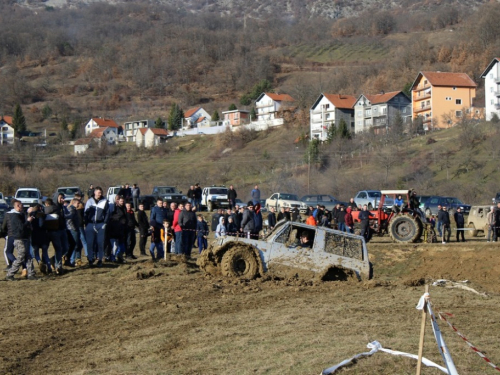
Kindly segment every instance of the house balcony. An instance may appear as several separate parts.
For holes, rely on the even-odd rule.
[[[500,84],[500,76],[495,78],[494,79],[495,83]]]
[[[419,95],[421,96],[414,95],[413,97],[413,101],[415,102],[420,101],[422,100],[431,98],[432,94],[430,93],[426,93],[423,95]]]
[[[429,105],[427,106],[415,108],[413,110],[414,113],[418,113],[431,110],[431,106]]]
[[[496,90],[498,91],[494,91],[493,93],[496,97],[500,97],[500,90]]]
[[[431,88],[431,85],[429,84],[425,84],[427,85],[418,85],[416,89],[415,89],[411,91],[417,92],[425,90]]]
[[[373,113],[372,117],[374,118],[387,117],[387,113]]]
[[[260,105],[256,105],[255,109],[256,107],[256,109],[261,108],[271,107],[274,111],[274,104],[262,104]]]

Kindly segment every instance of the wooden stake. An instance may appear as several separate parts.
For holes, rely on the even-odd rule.
[[[424,343],[425,329],[426,318],[427,310],[427,304],[425,301],[424,306],[422,310],[421,329],[419,343],[418,359],[417,366],[416,375],[420,375],[421,373],[422,360]],[[425,285],[425,293],[428,293],[429,289],[429,285]]]

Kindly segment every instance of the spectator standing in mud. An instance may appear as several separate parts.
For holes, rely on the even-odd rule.
[[[494,215],[495,225],[493,235],[493,242],[496,242],[498,237],[500,222],[500,203],[497,203],[497,206],[495,210],[494,211]]]
[[[354,232],[354,223],[352,213],[351,213],[353,209],[351,206],[348,206],[346,210],[346,213],[344,218],[345,222],[346,230],[347,232],[353,234]]]
[[[126,224],[127,222],[126,231],[126,256],[132,259],[138,259],[134,256],[133,252],[135,248],[136,244],[136,235],[135,228],[138,227],[138,223],[136,219],[135,214],[132,208],[132,203],[129,202],[125,204],[126,212]]]
[[[219,224],[219,220],[220,218],[223,214],[223,210],[219,208],[212,216],[211,221],[211,228],[212,232],[216,232],[217,225]]]
[[[261,193],[257,184],[254,188],[251,192],[251,196],[253,205],[255,205],[260,202]]]
[[[63,232],[65,233],[66,229],[66,225],[63,212],[62,207],[54,203],[52,199],[48,198],[45,202],[44,212],[45,216],[45,227],[50,243],[51,241],[55,251],[55,262],[54,267],[57,275],[61,275],[63,271],[62,256],[63,258]]]
[[[29,215],[31,212],[31,207],[28,211],[28,218],[23,211],[23,205],[19,200],[14,200],[13,205],[14,209],[9,213],[10,217],[7,223],[7,232],[9,237],[14,239],[14,246],[17,251],[17,256],[11,267],[9,269],[6,278],[7,281],[14,281],[15,277],[14,276],[24,263],[26,264],[29,280],[37,280],[34,269],[33,260],[30,254],[30,247],[29,243],[31,228],[31,223],[35,216]]]
[[[254,208],[253,201],[249,201],[246,208],[244,210],[240,226],[240,232],[244,233],[245,237],[249,238],[250,240],[251,236],[251,233],[254,231],[255,227],[254,218],[254,214],[253,212]]]
[[[140,234],[139,244],[140,254],[146,256],[146,247],[147,239],[149,232],[148,232],[150,227],[147,216],[144,210],[144,204],[140,203],[138,206],[137,220],[139,229],[139,236]]]
[[[371,217],[375,216],[369,211],[368,210],[366,203],[363,207],[363,209],[359,214],[358,219],[360,220],[361,224],[361,231],[360,235],[364,237],[367,243],[370,239],[370,228],[369,223],[370,217]]]
[[[184,205],[183,204],[179,204],[174,213],[174,216],[172,226],[174,231],[175,245],[175,254],[180,255],[183,253],[183,244],[182,229],[180,225],[179,224],[179,216],[184,207]]]
[[[151,209],[150,216],[150,221],[152,220],[156,222],[160,228],[163,226],[163,220],[166,216],[166,211],[164,207],[163,206],[163,199],[158,197],[157,201],[157,205]]]
[[[231,215],[228,219],[228,222],[226,226],[227,232],[228,235],[233,236],[237,236],[238,230],[236,225],[234,221],[232,216]]]
[[[438,233],[441,238],[442,236],[442,223],[440,219],[439,220],[440,214],[441,211],[442,213],[442,207],[443,206],[439,205],[436,207],[438,208],[437,215],[438,220],[437,227]]]
[[[273,230],[276,224],[276,220],[275,209],[276,208],[272,207],[270,208],[270,212],[267,219],[268,220],[268,224],[269,230]]]
[[[137,213],[138,209],[140,194],[140,188],[134,183],[132,188],[131,190],[133,203],[133,207]]]
[[[255,239],[259,238],[259,234],[263,227],[263,219],[261,211],[261,204],[257,203],[254,208],[254,230],[252,234],[253,234]]]
[[[79,218],[79,227],[80,243],[83,249],[85,257],[86,255],[87,257],[87,243],[85,235],[85,222],[84,215],[85,205],[83,204],[82,197],[80,194],[76,193],[74,198],[78,200],[78,203],[76,207],[76,208]],[[81,266],[82,264],[81,259],[77,259],[75,263],[76,266]],[[80,248],[80,252],[81,254],[81,250]]]
[[[462,207],[458,207],[455,213],[454,214],[454,218],[456,225],[457,232],[456,235],[456,240],[458,243],[460,234],[462,238],[462,242],[466,242],[465,240],[464,233],[465,221],[464,216],[462,212]]]
[[[230,185],[228,192],[228,198],[230,205],[231,209],[234,209],[236,204],[237,193],[233,186],[234,185]]]
[[[336,221],[337,221],[338,229],[339,231],[346,232],[346,223],[345,219],[346,213],[344,209],[344,206],[340,206],[340,211],[338,211]]]
[[[87,192],[87,198],[88,196],[87,200],[93,197],[94,195],[94,189],[93,184],[90,184],[89,188]]]
[[[194,205],[194,201],[195,193],[194,187],[192,184],[187,192],[186,196],[187,196],[189,202],[193,205]]]
[[[114,208],[114,210],[110,217],[109,224],[109,237],[111,242],[114,258],[113,260],[118,263],[125,263],[124,256],[126,252],[127,221],[125,203],[125,199],[121,196],[120,196]]]
[[[197,212],[201,212],[201,206],[202,194],[202,190],[198,182],[197,184],[196,182],[194,192],[194,196],[195,202],[194,207]]]
[[[494,237],[495,239],[494,231],[495,233],[495,219],[494,206],[492,206],[491,205],[490,210],[487,215],[487,221],[488,229],[487,242],[490,242],[491,239],[494,243],[495,242]],[[493,231],[493,235],[492,237],[492,233]]]
[[[219,219],[219,223],[216,229],[215,236],[215,238],[218,238],[226,236],[226,230],[225,219],[224,217],[220,217]]]
[[[184,256],[189,259],[191,256],[191,252],[194,242],[196,233],[197,221],[196,214],[191,209],[192,205],[188,201],[185,205],[184,209],[179,215],[178,221],[182,231],[182,247]]]
[[[442,244],[446,244],[450,240],[451,232],[450,224],[451,224],[450,220],[449,213],[446,206],[442,206],[442,210],[439,214],[438,218],[439,222],[442,222],[442,229],[443,233],[442,240]]]
[[[109,204],[107,199],[103,197],[102,187],[96,187],[94,191],[94,196],[87,201],[85,207],[86,236],[88,248],[88,257],[89,265],[92,266],[96,258],[98,259],[97,266],[102,267],[102,260],[104,256],[105,234],[106,226],[109,220]],[[97,254],[95,253],[95,249],[97,249]]]
[[[351,212],[357,210],[358,207],[357,206],[354,200],[354,198],[350,198],[350,200],[348,206],[349,207],[351,207]]]
[[[201,254],[203,250],[207,249],[208,245],[207,236],[208,238],[209,230],[208,225],[201,214],[200,214],[196,217],[198,218],[196,231],[197,233],[197,240],[198,244],[199,254]]]

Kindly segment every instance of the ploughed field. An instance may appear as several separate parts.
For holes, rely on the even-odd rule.
[[[464,290],[430,286],[431,300],[436,308],[453,314],[452,323],[495,363],[500,364],[500,243],[487,244],[482,237],[458,244],[393,244],[387,237],[375,238],[367,245],[374,268],[374,278],[370,280],[323,281],[295,278],[291,272],[285,277],[270,274],[251,281],[234,280],[204,275],[193,260],[188,262],[172,259],[154,264],[146,256],[124,265],[105,263],[104,267],[71,269],[61,277],[50,276],[38,281],[2,282],[0,297],[1,313],[0,328],[0,374],[319,374],[322,370],[366,349],[368,343],[376,339],[386,348],[417,354],[421,313],[414,308],[424,290],[424,279],[470,280],[467,286],[486,293],[486,297]],[[415,360],[377,353],[338,372],[342,374],[414,374],[416,365]],[[441,330],[460,374],[486,374],[495,372],[441,321]],[[424,356],[442,365],[429,322],[426,331]],[[439,374],[437,369],[423,368],[423,374]]]

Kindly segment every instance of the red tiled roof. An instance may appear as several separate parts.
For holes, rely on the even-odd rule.
[[[3,116],[0,118],[0,122],[3,119],[7,124],[12,125],[13,123],[13,118],[10,116]]]
[[[153,133],[154,134],[158,136],[166,136],[168,135],[168,131],[166,129],[160,128],[149,128],[148,130],[152,131]]]
[[[337,108],[345,108],[349,109],[353,108],[354,105],[356,101],[356,97],[350,95],[328,94],[322,94]]]
[[[446,86],[454,87],[452,86],[463,87],[475,87],[478,85],[465,73],[436,72],[420,72],[429,82],[433,86]]]
[[[191,117],[194,114],[200,109],[201,109],[201,107],[197,107],[195,108],[189,109],[186,113],[185,111],[184,117],[187,118]]]
[[[371,103],[372,104],[376,104],[385,103],[392,99],[395,96],[400,93],[402,92],[400,91],[393,91],[395,92],[390,92],[381,94],[369,95],[365,95],[365,96]]]
[[[149,128],[139,128],[138,130],[142,135],[146,135],[145,134]]]
[[[100,127],[109,127],[118,128],[120,127],[114,120],[110,119],[96,118],[92,118],[93,121]]]
[[[269,93],[265,93],[265,95],[269,96],[272,100],[277,101],[284,101],[291,102],[296,101],[290,95],[286,94],[279,94]]]
[[[203,117],[198,118],[196,122],[199,123],[200,123],[205,120],[205,119],[204,115]]]
[[[93,138],[99,138],[103,136],[105,131],[108,128],[106,127],[100,127],[98,128],[93,130],[88,136],[88,137]]]

